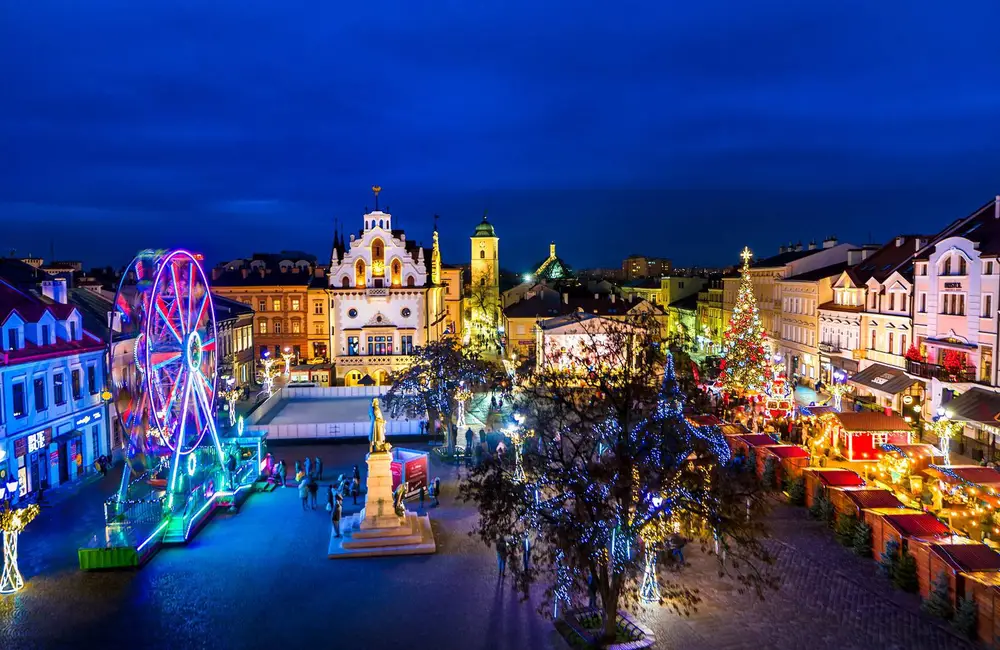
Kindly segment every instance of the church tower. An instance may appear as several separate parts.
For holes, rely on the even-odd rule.
[[[483,347],[486,351],[499,353],[502,346],[502,334],[501,329],[499,283],[500,278],[498,238],[492,225],[484,214],[482,221],[476,228],[471,238],[471,282],[469,300],[470,327],[468,329],[472,343]]]

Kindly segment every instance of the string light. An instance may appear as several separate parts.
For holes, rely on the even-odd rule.
[[[23,588],[24,582],[18,566],[18,538],[20,533],[39,513],[41,508],[36,504],[31,504],[24,508],[15,509],[5,502],[0,512],[0,529],[3,539],[3,569],[0,578],[0,594],[6,595],[15,593]]]

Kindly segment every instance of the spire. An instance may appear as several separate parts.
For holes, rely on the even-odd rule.
[[[550,259],[555,259],[556,257],[556,246],[554,242],[554,241],[550,243],[550,256],[549,254]]]
[[[338,253],[337,255],[338,247],[337,219],[335,219],[333,240],[331,252],[331,265],[335,265],[338,261]]]

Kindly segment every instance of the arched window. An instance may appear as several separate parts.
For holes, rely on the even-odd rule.
[[[379,227],[382,228],[383,226],[383,220],[380,219],[379,222]]]
[[[414,287],[415,285],[415,281],[413,276],[408,276],[406,282],[406,286],[409,287]]]
[[[366,219],[365,224],[365,228],[366,230],[369,229],[369,223]]]
[[[398,259],[394,259],[391,264],[391,285],[395,287],[401,286],[401,264]]]
[[[967,275],[967,263],[964,257],[958,256],[958,275]]]
[[[343,276],[341,282],[341,287],[344,288],[349,288],[350,286],[350,280],[349,276]]]
[[[384,245],[381,239],[375,238],[372,243],[371,246],[372,263],[384,262]]]
[[[366,268],[364,260],[360,259],[356,261],[355,270],[355,287],[366,287]]]
[[[480,250],[480,259],[485,259],[486,255],[485,254],[485,250]]]

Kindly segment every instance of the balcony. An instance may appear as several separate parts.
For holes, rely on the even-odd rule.
[[[836,344],[830,343],[820,342],[818,347],[821,352],[832,354],[838,354],[844,351]]]
[[[355,367],[359,368],[376,366],[397,369],[408,367],[412,360],[412,355],[396,354],[391,355],[338,355],[335,359],[335,364],[339,367],[346,368]]]
[[[961,383],[980,383],[977,377],[976,369],[970,366],[960,371],[953,373],[948,372],[943,366],[931,363],[908,360],[906,362],[906,369],[907,373],[920,377],[937,379],[944,382]]]
[[[870,349],[866,351],[866,359],[893,367],[906,369],[907,360],[901,355]]]

